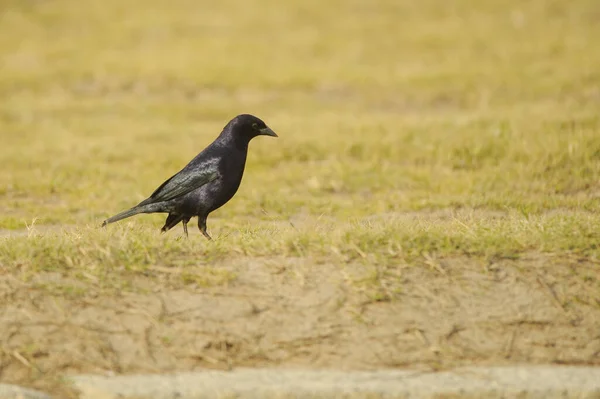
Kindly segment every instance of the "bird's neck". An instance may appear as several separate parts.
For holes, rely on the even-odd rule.
[[[233,134],[228,130],[224,130],[215,141],[215,145],[226,147],[234,147],[240,151],[247,152],[248,148],[249,141],[243,137],[238,136]]]

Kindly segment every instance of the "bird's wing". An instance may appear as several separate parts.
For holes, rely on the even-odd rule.
[[[166,201],[182,196],[216,179],[219,175],[216,160],[210,160],[201,164],[191,167],[187,167],[167,180],[153,192],[147,201],[152,203]]]

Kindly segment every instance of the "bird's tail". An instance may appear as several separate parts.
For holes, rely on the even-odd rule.
[[[144,211],[143,207],[139,207],[137,206],[130,209],[117,214],[107,219],[103,222],[102,227],[106,226],[107,224],[115,222],[135,215],[141,213],[145,212]]]
[[[143,202],[128,210],[122,212],[105,220],[102,225],[102,227],[106,226],[107,224],[115,222],[141,213],[145,213],[164,212],[164,209],[161,203],[157,203],[145,204]]]

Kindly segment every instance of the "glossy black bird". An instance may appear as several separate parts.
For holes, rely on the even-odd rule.
[[[161,232],[165,232],[182,222],[186,238],[188,235],[187,224],[192,217],[197,216],[199,229],[206,238],[211,239],[206,230],[206,222],[209,214],[223,205],[233,197],[241,182],[245,166],[249,142],[253,138],[260,135],[278,137],[261,119],[251,115],[243,114],[235,117],[226,125],[218,137],[179,172],[167,180],[154,191],[151,196],[129,210],[120,213],[104,221],[102,226],[142,213],[169,213]]]

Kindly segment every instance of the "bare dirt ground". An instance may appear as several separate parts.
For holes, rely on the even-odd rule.
[[[63,395],[71,394],[59,376],[75,373],[156,373],[179,370],[224,369],[240,366],[275,366],[347,369],[410,368],[437,370],[461,365],[486,364],[546,363],[600,365],[600,299],[594,297],[592,287],[600,278],[599,265],[563,258],[532,256],[512,261],[485,262],[464,258],[449,260],[430,259],[420,265],[394,268],[396,275],[387,277],[400,279],[402,289],[386,293],[385,278],[377,288],[358,283],[363,278],[373,278],[361,264],[343,267],[297,259],[237,259],[220,266],[237,273],[237,278],[225,286],[208,288],[194,287],[183,290],[169,290],[141,274],[135,283],[138,293],[124,293],[108,297],[94,292],[93,284],[82,286],[85,294],[55,296],[20,281],[6,268],[0,270],[0,381],[35,387]],[[44,274],[36,278],[57,284],[62,277],[57,274]],[[167,276],[179,270],[155,268],[149,272]]]

